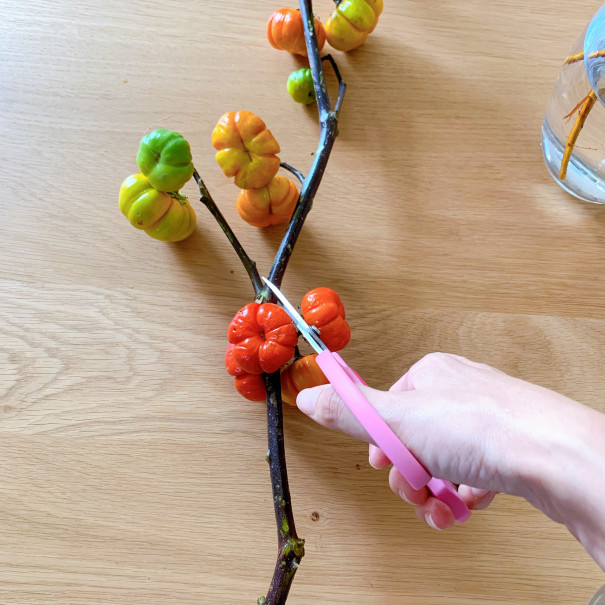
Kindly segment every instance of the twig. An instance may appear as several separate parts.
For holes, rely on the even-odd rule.
[[[579,105],[579,110],[578,115],[568,137],[562,159],[559,176],[560,181],[564,181],[566,177],[568,165],[576,142],[585,122],[587,117],[596,101],[596,94],[592,89]],[[575,108],[571,113],[575,112]]]
[[[260,293],[264,286],[257,269],[256,264],[248,255],[214,201],[198,172],[194,170],[193,176],[198,186],[200,193],[200,200],[209,210],[216,220],[239,257],[251,280],[256,297]]]
[[[337,65],[331,54],[327,54],[321,58],[322,62],[326,60],[330,62],[338,81],[339,85],[339,93],[337,98],[337,102],[335,106],[334,112],[337,118],[339,117],[341,107],[346,87],[346,83],[344,83]]]
[[[570,55],[566,58],[563,64],[564,65],[566,65],[581,61],[584,59],[584,53],[583,51],[578,53]]]
[[[303,174],[295,168],[285,162],[280,162],[280,166],[286,170],[287,170],[297,177],[297,178],[301,184],[304,182],[305,178]]]
[[[586,97],[585,97],[577,103],[577,105],[566,115],[562,118],[566,121],[566,124],[576,112],[582,105],[585,101]]]
[[[566,65],[581,61],[584,59],[584,51],[578,53],[570,55],[564,61],[563,65]],[[589,54],[588,57],[590,59],[601,57],[605,57],[605,50],[598,50],[600,51],[595,51]]]
[[[566,179],[568,165],[579,135],[583,127],[588,115],[592,109],[596,101],[596,93],[592,89],[563,119],[568,120],[578,110],[578,115],[568,137],[562,159],[559,175],[559,179],[563,181]],[[574,63],[584,60],[585,52],[580,52],[568,56],[564,61],[564,65],[568,65]],[[600,57],[605,57],[605,49],[592,52],[588,55],[588,59],[592,59]]]

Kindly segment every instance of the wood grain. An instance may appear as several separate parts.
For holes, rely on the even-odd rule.
[[[181,1],[25,2],[6,0],[0,6],[0,184],[0,601],[2,605],[252,603],[266,591],[274,562],[275,538],[265,447],[264,409],[239,398],[222,366],[227,322],[253,293],[241,265],[201,206],[197,233],[181,244],[165,245],[134,231],[117,210],[117,191],[123,178],[136,170],[135,155],[141,134],[157,126],[179,130],[191,141],[196,166],[262,273],[267,270],[283,233],[280,227],[257,232],[237,218],[234,186],[224,178],[214,160],[209,133],[226,110],[246,108],[261,115],[281,143],[282,158],[307,173],[318,135],[316,110],[292,104],[285,89],[286,76],[302,62],[270,48],[263,35],[267,17],[276,6],[269,1],[189,4]],[[596,7],[587,0],[568,1],[388,1],[378,29],[360,50],[336,57],[348,87],[336,147],[283,285],[293,298],[320,284],[340,291],[354,334],[345,356],[376,387],[387,388],[415,361],[434,349],[455,352],[551,388],[605,412],[605,209],[575,201],[557,188],[543,166],[539,144],[542,114],[562,60]],[[286,443],[296,519],[308,547],[290,597],[291,604],[584,603],[604,580],[603,574],[567,532],[519,500],[502,496],[486,511],[452,532],[436,533],[416,521],[411,510],[389,492],[385,473],[369,469],[364,444],[320,429],[291,408],[286,410]],[[316,0],[315,13],[325,21],[333,3]]]

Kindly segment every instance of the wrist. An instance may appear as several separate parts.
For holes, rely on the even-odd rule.
[[[564,485],[557,490],[561,507],[566,515],[564,523],[597,562],[605,570],[605,486],[605,416],[589,408],[584,408],[583,425],[576,427],[575,436],[567,452],[563,452],[569,466],[563,467],[565,480],[558,479]]]
[[[525,441],[533,449],[521,453],[524,461],[519,464],[518,486],[517,493],[557,522],[564,524],[582,544],[593,558],[605,569],[605,481],[603,477],[605,466],[605,415],[562,396],[557,396],[560,405],[553,406],[552,393],[548,392],[549,405],[543,408]]]

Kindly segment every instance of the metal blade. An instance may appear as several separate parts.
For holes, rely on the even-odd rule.
[[[265,278],[261,277],[262,280],[275,295],[283,306],[284,310],[288,313],[303,336],[318,354],[327,349],[325,345],[311,327],[308,325],[295,308],[288,300],[282,292],[272,283]]]

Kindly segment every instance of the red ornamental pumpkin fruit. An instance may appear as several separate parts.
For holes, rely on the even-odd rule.
[[[248,373],[252,374],[271,373],[276,371],[286,363],[293,356],[298,339],[297,331],[288,314],[280,307],[272,303],[258,303],[254,302],[246,305],[236,313],[228,328],[228,342],[235,345],[232,350],[233,357],[238,366]]]
[[[242,396],[251,401],[265,401],[266,397],[265,383],[262,375],[244,373],[235,377],[234,382],[236,389]]]
[[[232,376],[237,376],[245,374],[244,370],[238,365],[233,356],[233,349],[235,345],[229,343],[225,356],[225,366],[228,373]]]

